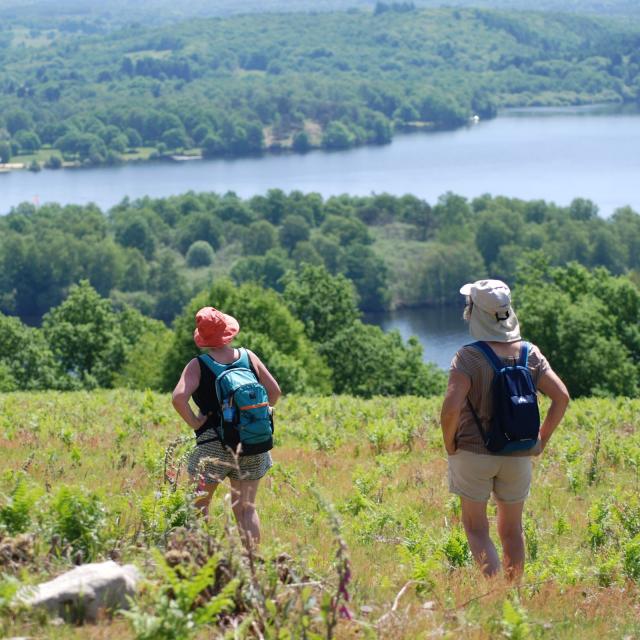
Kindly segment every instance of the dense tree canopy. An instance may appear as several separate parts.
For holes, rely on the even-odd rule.
[[[116,28],[134,21],[157,25],[172,23],[177,18],[223,16],[236,14],[277,12],[326,12],[357,9],[382,13],[386,11],[408,12],[416,8],[448,6],[453,7],[479,7],[496,9],[525,10],[577,13],[590,13],[617,16],[640,16],[640,8],[635,0],[449,0],[445,3],[440,0],[423,0],[375,2],[371,0],[323,0],[322,4],[314,0],[218,0],[192,0],[188,3],[177,4],[171,0],[147,0],[133,4],[125,0],[83,0],[81,14],[75,15],[73,11],[77,5],[72,2],[57,3],[66,9],[60,16],[52,15],[49,0],[35,0],[25,3],[20,0],[5,0],[0,11],[0,18],[22,24],[37,24],[44,18],[64,31],[80,31],[86,33],[101,33],[109,28]],[[164,40],[168,46],[175,46],[177,39],[167,35]]]
[[[415,338],[404,344],[397,332],[385,333],[377,326],[363,324],[360,319],[355,291],[347,279],[342,276],[331,276],[325,268],[307,265],[298,272],[290,272],[286,278],[286,285],[283,296],[286,303],[296,316],[303,321],[306,333],[326,359],[333,372],[333,392],[369,397],[373,395],[431,395],[443,391],[445,376],[432,365],[426,365],[422,360],[423,348]]]
[[[341,329],[353,324],[360,315],[357,304],[357,296],[351,282],[343,276],[333,276],[323,267],[307,265],[298,272],[290,272],[286,280],[286,285],[283,296],[287,305],[295,315],[303,321],[306,335],[317,344],[327,342]]]
[[[485,195],[471,201],[449,192],[432,205],[412,196],[322,196],[276,190],[245,200],[232,193],[187,194],[163,199],[125,200],[104,215],[96,206],[20,205],[0,219],[0,390],[126,386],[169,388],[195,350],[191,336],[196,308],[212,303],[237,316],[243,328],[238,341],[260,353],[288,391],[363,395],[428,394],[441,390],[442,375],[423,363],[420,345],[361,323],[360,312],[406,305],[443,304],[457,299],[459,283],[490,275],[514,283],[524,331],[548,355],[574,394],[636,394],[640,386],[638,321],[640,269],[640,215],[627,207],[601,219],[594,203],[578,197],[568,207]],[[95,164],[176,153],[237,156],[287,148],[303,153],[314,147],[339,150],[360,144],[388,144],[395,131],[461,127],[474,115],[491,119],[499,106],[640,102],[640,25],[633,23],[558,14],[504,12],[477,8],[422,9],[425,2],[378,2],[346,13],[248,15],[211,19],[177,19],[169,25],[163,17],[138,22],[117,15],[92,5],[80,17],[70,5],[64,17],[49,18],[36,2],[10,13],[0,8],[0,163],[16,158],[57,169],[66,161]],[[601,8],[623,7],[626,0],[606,0]],[[541,9],[557,0],[541,0]]]
[[[129,306],[118,310],[109,300],[100,296],[85,280],[72,287],[66,300],[46,314],[41,329],[26,327],[17,318],[0,315],[0,391],[43,389],[70,389],[121,386],[144,389],[148,387],[159,388],[164,345],[163,335],[170,332],[159,322],[145,317]]]
[[[535,201],[483,196],[470,201],[454,194],[446,194],[433,206],[413,196],[396,197],[385,194],[361,197],[343,195],[324,200],[316,194],[275,191],[243,201],[234,194],[189,194],[162,199],[125,200],[104,216],[95,206],[21,205],[0,219],[0,312],[34,323],[66,297],[70,285],[86,278],[99,293],[169,323],[192,297],[211,282],[212,275],[229,277],[237,284],[251,282],[283,292],[286,284],[285,274],[306,264],[324,268],[331,275],[341,275],[352,282],[361,310],[379,310],[394,306],[418,306],[457,302],[459,283],[490,275],[515,283],[518,262],[531,251],[543,250],[551,265],[563,265],[572,259],[589,268],[604,267],[615,274],[632,273],[640,268],[640,214],[623,207],[608,219],[599,218],[595,204],[580,198],[567,207]]]
[[[214,305],[237,317],[242,329],[235,343],[251,349],[267,364],[284,391],[311,394],[346,393],[363,396],[412,394],[426,396],[441,392],[445,376],[432,365],[422,363],[422,347],[414,339],[405,345],[397,334],[386,335],[379,328],[361,324],[351,284],[342,276],[331,277],[324,269],[306,266],[300,273],[288,273],[286,297],[254,284],[235,286],[230,281],[220,280],[193,298],[176,319],[173,330],[127,306],[120,306],[101,296],[85,281],[71,287],[68,297],[46,315],[41,329],[25,327],[18,319],[0,314],[0,392],[35,389],[88,389],[121,386],[135,388],[172,389],[187,361],[200,353],[193,340],[195,312],[203,306]],[[317,296],[310,296],[311,286],[318,286]]]
[[[55,361],[51,350],[44,336],[37,330],[24,326],[16,317],[10,317],[0,314],[0,392],[52,388],[64,388],[68,386],[63,378],[62,373]]]
[[[182,19],[165,26],[148,19],[122,25],[116,13],[94,18],[65,12],[67,20],[75,18],[75,28],[29,11],[2,22],[0,62],[0,157],[32,153],[54,147],[69,161],[103,163],[156,154],[200,152],[209,157],[258,153],[266,148],[305,151],[314,146],[337,150],[360,144],[389,143],[394,130],[457,127],[474,115],[492,118],[499,106],[577,104],[609,101],[637,101],[640,95],[638,47],[640,28],[632,22],[617,23],[596,18],[551,14],[506,13],[480,9],[416,9],[412,3],[378,3],[378,10],[342,13],[247,15],[223,19]]]
[[[515,301],[524,336],[538,345],[575,396],[596,395],[612,395],[637,396],[640,386],[640,290],[626,277],[612,275],[602,267],[591,272],[574,262],[566,267],[550,267],[543,257],[523,267],[516,293]]]

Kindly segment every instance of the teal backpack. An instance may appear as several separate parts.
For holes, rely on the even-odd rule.
[[[240,358],[233,363],[225,365],[217,362],[209,355],[202,355],[198,358],[211,370],[215,377],[215,390],[221,409],[220,421],[216,428],[217,435],[222,443],[234,451],[241,445],[239,456],[255,455],[273,449],[273,422],[266,389],[258,380],[252,369],[247,349],[240,349]]]

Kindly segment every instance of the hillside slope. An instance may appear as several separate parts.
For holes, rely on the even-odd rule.
[[[286,550],[288,561],[306,568],[308,580],[335,593],[341,558],[350,557],[352,577],[346,582],[354,621],[341,621],[335,637],[353,639],[367,630],[382,637],[413,638],[429,633],[469,638],[521,637],[583,639],[635,637],[640,631],[638,614],[640,567],[640,502],[637,489],[640,460],[640,401],[591,398],[575,402],[542,458],[535,461],[533,486],[525,517],[528,565],[523,587],[516,590],[499,580],[488,586],[473,568],[462,532],[457,502],[447,491],[446,464],[436,419],[441,399],[387,398],[359,401],[344,397],[322,398],[287,397],[277,411],[275,464],[257,497],[264,530],[263,554],[269,559]],[[75,394],[0,394],[0,443],[5,457],[0,500],[0,534],[6,549],[24,531],[35,536],[30,553],[1,567],[0,594],[9,592],[13,575],[28,583],[68,568],[73,550],[84,549],[84,558],[116,557],[143,566],[155,585],[162,584],[147,560],[147,546],[163,550],[174,526],[191,522],[185,494],[162,483],[166,446],[188,430],[172,410],[168,396],[116,391]],[[135,637],[125,620],[104,618],[97,629],[32,625],[25,616],[12,617],[6,600],[0,599],[0,631],[5,635],[37,635],[41,637],[95,638],[101,632],[124,638]],[[216,496],[210,532],[224,537],[226,484]],[[307,625],[327,635],[317,601],[309,600]],[[150,586],[141,598],[148,615],[168,616],[153,598],[156,587]],[[52,532],[63,530],[70,556],[49,551]],[[339,517],[345,546],[337,557],[336,535],[328,502]],[[168,459],[169,471],[184,473],[178,448]],[[291,629],[302,623],[294,607],[285,622]],[[200,637],[213,637],[203,627]]]
[[[58,23],[40,19],[26,26],[7,25],[0,35],[0,157],[33,154],[40,162],[57,150],[68,160],[98,164],[151,156],[200,152],[209,157],[243,155],[286,148],[302,152],[314,147],[341,149],[363,144],[384,144],[391,140],[394,130],[459,127],[475,115],[491,119],[499,106],[560,105],[600,102],[635,102],[640,94],[638,46],[640,25],[586,17],[464,9],[438,9],[402,12],[254,15],[181,21],[158,27],[142,22],[120,28],[116,18],[95,20],[64,17]]]

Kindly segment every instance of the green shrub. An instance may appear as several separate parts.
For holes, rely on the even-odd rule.
[[[27,531],[31,524],[34,507],[37,500],[41,494],[41,492],[30,486],[24,475],[19,475],[13,489],[9,495],[3,498],[2,502],[5,503],[0,508],[0,532],[4,530],[10,535],[22,533]]]
[[[235,608],[234,596],[239,584],[237,579],[232,580],[203,606],[200,606],[202,595],[214,582],[222,556],[221,552],[211,556],[204,565],[186,579],[181,568],[175,569],[169,565],[163,556],[156,552],[156,564],[164,580],[163,586],[158,590],[153,613],[146,612],[137,603],[127,615],[132,624],[137,640],[184,640],[193,636],[199,631],[199,626],[216,621],[218,616],[224,612]]]
[[[573,396],[605,395],[636,396],[640,385],[640,291],[627,277],[611,275],[606,269],[601,268],[590,271],[574,262],[565,267],[551,268],[544,257],[537,261],[528,260],[518,274],[519,285],[515,293],[515,307],[521,322],[523,335],[540,347]]]
[[[63,166],[63,161],[61,156],[56,154],[52,154],[44,164],[45,168],[52,169],[59,169]]]
[[[175,529],[186,526],[194,515],[193,498],[191,493],[182,489],[174,490],[170,486],[165,486],[162,491],[154,492],[143,498],[140,504],[140,511],[142,518],[142,523],[147,541],[157,543],[163,541],[168,534]]]
[[[329,340],[320,346],[319,350],[333,369],[334,387],[337,392],[357,396],[370,397],[374,395],[386,395],[390,396],[409,395],[429,396],[441,393],[446,385],[446,375],[431,364],[425,364],[422,360],[422,347],[416,338],[412,338],[405,344],[397,330],[386,333],[379,327],[362,323],[358,320],[349,326],[340,330]]]
[[[191,268],[197,268],[212,265],[214,258],[214,251],[210,244],[203,240],[199,240],[191,244],[186,255],[186,263]]]
[[[625,575],[630,579],[639,582],[640,580],[640,534],[639,534],[625,544],[623,552],[623,567]]]
[[[531,628],[527,619],[526,611],[521,605],[516,596],[513,600],[505,600],[503,606],[503,616],[500,624],[502,631],[502,636],[512,640],[524,640],[531,637]]]
[[[472,557],[470,549],[465,535],[461,528],[457,527],[451,531],[449,536],[442,547],[442,551],[449,564],[453,567],[461,567],[470,564]]]
[[[102,531],[106,521],[105,510],[97,495],[76,487],[62,486],[54,497],[51,505],[50,514],[51,534],[59,536],[63,545],[68,544],[74,552],[82,551],[83,560],[89,561],[95,558],[100,549]]]

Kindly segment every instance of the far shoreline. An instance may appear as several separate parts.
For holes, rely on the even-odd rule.
[[[407,123],[395,129],[389,141],[381,143],[363,143],[341,148],[325,148],[320,145],[315,144],[304,150],[295,150],[292,145],[272,144],[257,152],[242,154],[226,154],[214,156],[204,156],[201,151],[190,150],[160,154],[156,150],[140,156],[141,147],[126,153],[115,162],[93,163],[76,160],[72,161],[64,160],[58,150],[50,147],[43,147],[40,152],[49,152],[47,161],[37,162],[35,154],[26,157],[23,161],[0,164],[0,176],[15,171],[31,171],[36,173],[42,170],[58,171],[64,169],[96,169],[135,164],[167,163],[174,162],[178,163],[208,160],[225,160],[232,161],[253,158],[271,157],[282,155],[296,155],[303,156],[313,152],[337,153],[364,148],[381,147],[392,144],[397,135],[429,134],[446,131],[460,131],[506,116],[551,115],[573,115],[581,113],[588,115],[602,110],[602,113],[621,112],[637,112],[639,107],[633,103],[611,102],[596,102],[592,103],[569,105],[510,106],[499,109],[495,116],[483,118],[477,115],[470,116],[464,124],[450,127],[444,126],[439,127],[429,122]],[[55,155],[62,159],[61,165],[56,167],[47,166],[48,159]],[[38,164],[37,169],[34,162]]]

